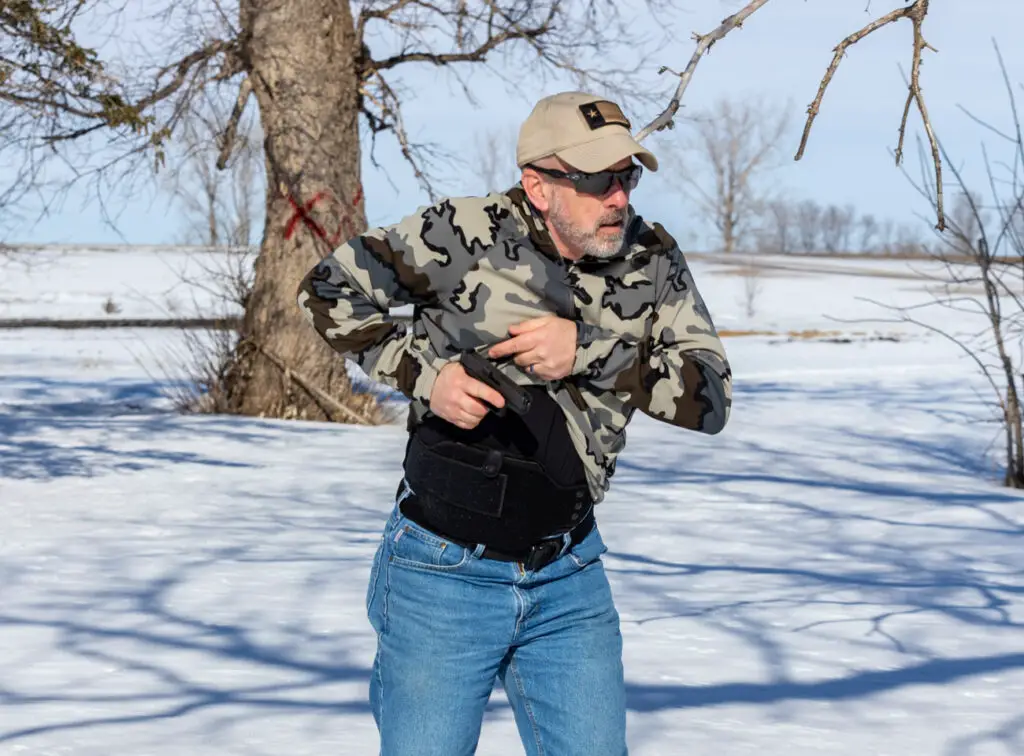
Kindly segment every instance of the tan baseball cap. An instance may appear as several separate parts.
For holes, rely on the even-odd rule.
[[[649,170],[657,172],[658,162],[654,154],[640,145],[631,134],[631,124],[617,104],[599,96],[583,92],[570,91],[549,96],[538,101],[520,129],[517,147],[517,163],[520,168],[531,162],[554,155],[582,172],[595,172],[604,170],[627,157],[634,156]]]

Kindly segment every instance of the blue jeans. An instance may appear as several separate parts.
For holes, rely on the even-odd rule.
[[[512,708],[527,756],[625,756],[625,699],[619,619],[600,557],[607,550],[595,525],[586,538],[535,573],[518,564],[480,558],[483,546],[470,549],[451,543],[402,516],[397,503],[385,526],[372,566],[366,601],[368,617],[379,639],[370,682],[370,702],[381,740],[381,756],[468,756],[476,752],[485,708],[496,679],[501,681]]]

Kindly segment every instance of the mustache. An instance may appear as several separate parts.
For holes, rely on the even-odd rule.
[[[599,228],[602,226],[616,224],[623,224],[626,217],[626,212],[624,209],[619,211],[611,211],[601,216],[596,223],[596,227]]]

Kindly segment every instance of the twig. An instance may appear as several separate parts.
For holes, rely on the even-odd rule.
[[[717,28],[705,35],[694,34],[697,47],[684,71],[679,74],[680,81],[674,94],[665,110],[650,123],[639,131],[634,138],[640,142],[652,133],[667,128],[672,128],[674,115],[678,111],[682,97],[691,79],[700,60],[713,44],[721,39],[734,29],[740,27],[749,16],[769,1],[767,0],[752,0],[749,4],[739,11],[723,20]],[[667,71],[667,67],[661,67],[659,74]]]
[[[376,98],[366,87],[360,90],[362,95],[380,110],[380,117],[373,114],[368,108],[364,107],[363,112],[367,117],[372,132],[391,130],[399,143],[401,154],[411,166],[415,177],[433,202],[436,198],[436,193],[430,180],[417,158],[416,149],[409,141],[401,112],[401,100],[379,71],[374,73],[381,91],[381,98]]]
[[[795,160],[800,160],[804,153],[813,123],[820,110],[822,99],[847,49],[880,28],[904,18],[909,19],[913,26],[913,47],[912,68],[907,98],[902,115],[895,159],[897,166],[901,163],[908,117],[912,103],[917,105],[931,148],[936,174],[937,195],[936,200],[937,221],[936,227],[940,232],[946,228],[943,201],[941,160],[939,148],[920,87],[921,54],[925,48],[938,52],[924,39],[922,32],[923,21],[928,12],[930,0],[916,0],[905,8],[897,9],[873,21],[844,39],[834,49],[834,56],[823,77],[816,96],[807,111],[808,115]]]
[[[919,79],[921,62],[921,53],[925,47],[938,52],[924,40],[921,29],[924,18],[928,11],[928,0],[917,0],[908,13],[913,25],[914,39],[914,50],[910,85],[899,132],[900,136],[895,159],[898,166],[901,161],[907,121],[912,101],[916,103],[929,141],[936,170],[937,210],[937,230],[942,231],[945,226],[942,176],[941,171],[941,160],[937,141],[920,87]]]
[[[916,319],[907,314],[911,308],[891,305],[866,297],[855,297],[856,300],[875,305],[881,308],[898,314],[898,320],[877,318],[855,319],[846,319],[835,317],[828,318],[836,322],[855,323],[908,323],[925,329],[946,339],[958,347],[973,361],[977,364],[986,379],[995,392],[1000,409],[1005,411],[1005,403],[1001,392],[991,374],[990,370],[972,350],[961,340],[941,328]]]

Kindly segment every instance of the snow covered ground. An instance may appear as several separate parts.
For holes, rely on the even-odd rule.
[[[1024,497],[997,486],[998,437],[983,381],[951,343],[908,325],[844,323],[848,319],[887,316],[859,296],[896,304],[922,300],[928,286],[897,261],[848,261],[799,270],[765,269],[752,318],[746,314],[743,278],[730,266],[695,260],[696,277],[720,328],[781,333],[726,339],[737,383],[732,421],[722,436],[702,437],[638,417],[610,493],[598,512],[625,642],[632,755],[793,754],[991,756],[1024,752]],[[0,754],[151,755],[375,754],[378,741],[365,696],[375,640],[362,608],[371,558],[400,474],[402,428],[359,428],[226,417],[181,417],[170,411],[154,361],[180,342],[173,329],[74,331],[0,330]],[[37,265],[0,267],[0,317],[95,317],[108,295],[125,306],[120,316],[142,316],[170,282],[165,255],[81,252],[45,270]],[[522,754],[505,696],[496,688],[482,734],[480,756]],[[960,333],[976,328],[965,316],[939,311],[928,316]],[[789,338],[787,330],[838,330],[850,341]]]
[[[181,247],[81,249],[74,246],[19,250],[0,258],[0,319],[35,318],[62,319],[143,318],[173,318],[223,315],[234,311],[233,307],[224,305],[218,294],[226,277],[240,268],[251,269],[251,255]]]

